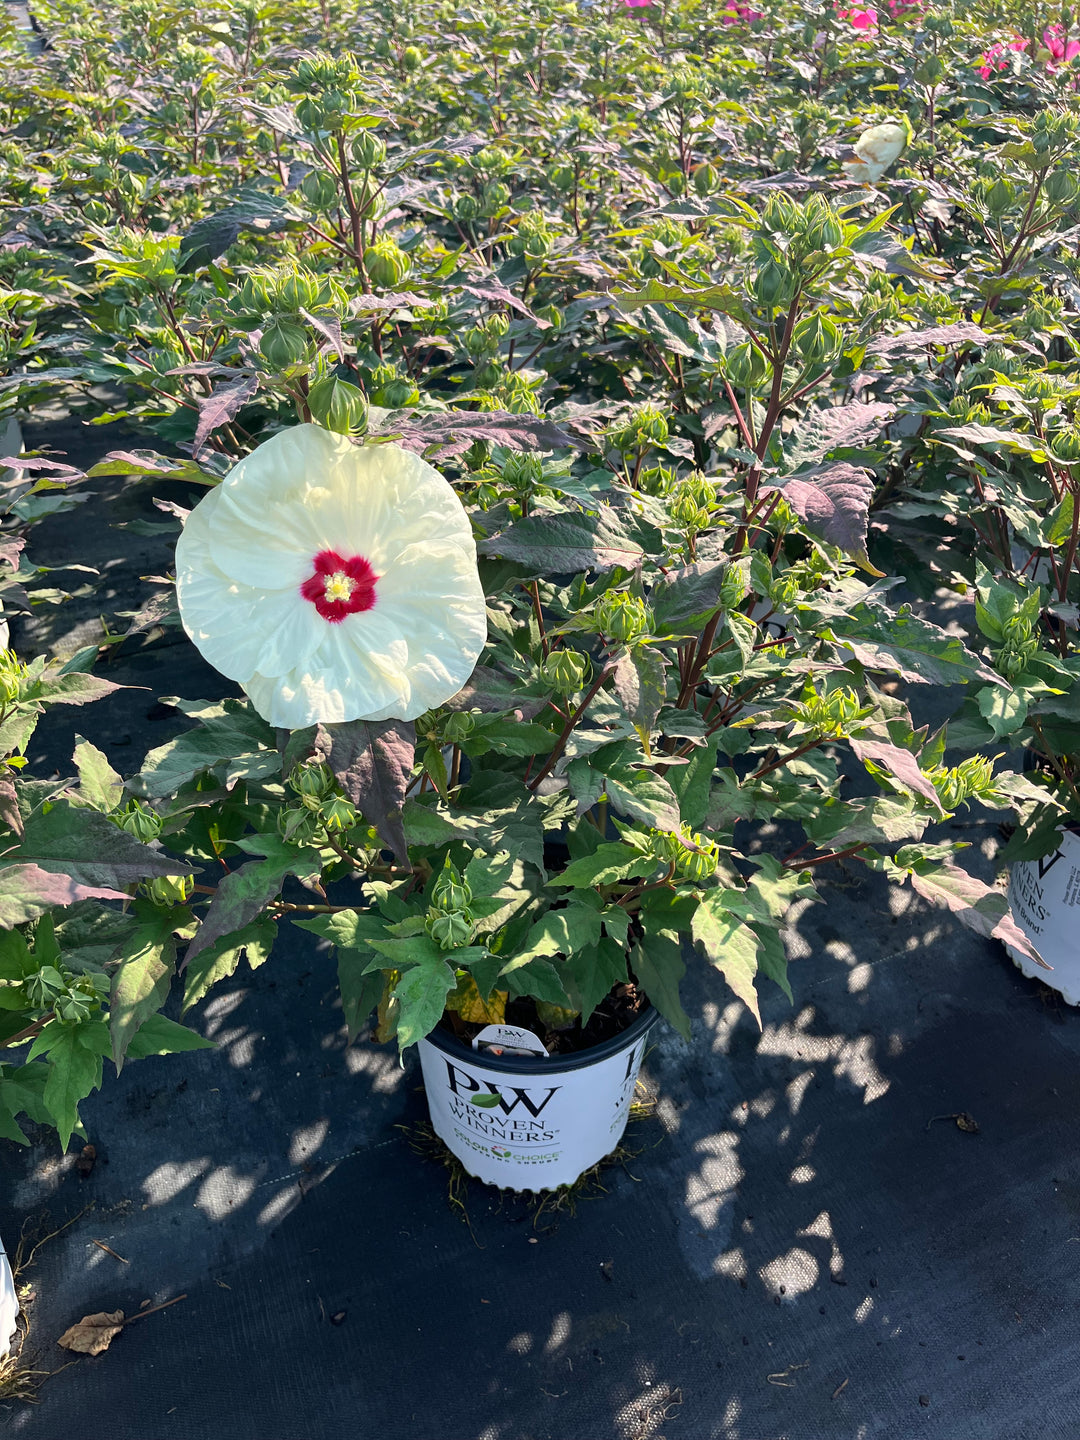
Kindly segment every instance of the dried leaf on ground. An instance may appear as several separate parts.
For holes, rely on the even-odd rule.
[[[101,1312],[86,1316],[63,1333],[57,1342],[60,1346],[77,1353],[96,1355],[103,1353],[123,1327],[124,1311],[118,1310],[114,1312]]]

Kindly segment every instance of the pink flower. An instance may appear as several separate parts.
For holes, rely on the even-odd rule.
[[[910,11],[917,10],[922,7],[924,0],[886,0],[887,6],[893,18],[901,18]]]
[[[641,8],[649,6],[651,4],[651,0],[624,0],[624,4],[629,8]]]
[[[849,19],[853,28],[864,31],[876,29],[877,25],[877,13],[875,9],[836,9],[837,18],[842,20]]]
[[[753,9],[739,0],[735,0],[735,3],[729,5],[721,18],[721,22],[725,25],[732,25],[740,23],[753,23],[764,18],[764,14]]]
[[[1051,58],[1046,63],[1047,73],[1055,73],[1061,64],[1066,64],[1080,54],[1080,41],[1067,39],[1067,34],[1060,22],[1049,27],[1043,33],[1043,43]]]
[[[1027,40],[1019,36],[1015,36],[1009,43],[997,42],[986,51],[981,58],[981,62],[976,71],[984,80],[988,80],[993,72],[1007,69],[1009,65],[1008,51],[1023,51],[1028,44]],[[1076,51],[1080,51],[1079,45]]]

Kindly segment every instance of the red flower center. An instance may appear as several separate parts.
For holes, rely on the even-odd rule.
[[[348,615],[370,610],[376,602],[376,576],[368,560],[362,556],[344,557],[332,550],[322,550],[313,559],[313,574],[301,584],[300,591],[304,598],[312,602],[321,616],[331,623],[340,623]]]

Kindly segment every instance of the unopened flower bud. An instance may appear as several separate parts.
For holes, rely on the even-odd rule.
[[[402,282],[408,273],[411,266],[410,258],[400,247],[392,237],[383,235],[365,249],[363,259],[366,270],[373,284],[386,288],[394,288]]]
[[[185,903],[192,893],[194,881],[192,875],[182,876],[161,876],[155,877],[145,883],[144,888],[149,898],[156,904],[169,907]]]
[[[454,912],[429,911],[425,923],[425,927],[430,938],[445,952],[457,949],[468,944],[473,934],[473,923],[466,913]]]
[[[563,649],[552,651],[546,659],[543,669],[545,678],[557,692],[565,697],[575,694],[581,690],[591,670],[590,662],[587,656],[575,650]]]
[[[127,810],[120,814],[111,817],[117,826],[143,843],[149,843],[157,839],[161,830],[161,820],[155,812],[137,800],[132,802]]]
[[[358,436],[366,433],[368,417],[368,403],[362,391],[354,385],[335,376],[326,376],[310,387],[307,399],[313,418],[328,429],[340,434]]]
[[[260,354],[274,370],[284,370],[301,363],[306,357],[309,346],[307,331],[303,325],[291,319],[275,318],[270,321],[263,332],[259,347]]]
[[[452,861],[447,857],[443,869],[435,883],[432,893],[432,906],[437,910],[447,912],[459,912],[466,911],[472,900],[472,889]]]
[[[609,591],[602,598],[597,606],[596,617],[599,630],[608,640],[620,643],[631,643],[651,628],[652,618],[648,608],[642,600],[627,591]]]
[[[459,744],[468,737],[474,728],[475,723],[472,715],[468,712],[452,712],[447,718],[443,732],[443,738],[447,744]]]

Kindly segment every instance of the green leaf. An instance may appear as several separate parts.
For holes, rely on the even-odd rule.
[[[321,871],[319,853],[287,845],[276,836],[260,835],[243,841],[243,848],[259,847],[269,852],[264,858],[249,861],[222,877],[185,956],[184,969],[199,955],[225,937],[232,936],[253,921],[279,893],[285,877],[290,874],[304,876]]]
[[[505,531],[478,544],[478,553],[516,561],[528,567],[528,574],[575,573],[588,570],[609,570],[617,566],[633,569],[640,565],[644,554],[643,548],[626,534],[615,511],[601,503],[596,514],[574,511],[557,514],[537,514],[516,522]]]
[[[613,673],[613,687],[628,717],[638,731],[645,746],[666,698],[666,682],[665,673],[671,662],[656,649],[646,646],[637,646],[631,650],[623,649],[617,656]]]
[[[203,1037],[191,1029],[176,1022],[157,1012],[149,1016],[143,1023],[130,1042],[127,1049],[127,1060],[131,1060],[176,1053],[215,1048],[214,1042]]]
[[[158,911],[138,901],[136,907],[142,922],[124,943],[119,964],[112,978],[109,1020],[113,1059],[119,1074],[128,1046],[135,1033],[150,1015],[157,1012],[167,999],[175,966],[176,944],[173,934],[176,917],[168,912]]]
[[[462,744],[462,749],[470,756],[480,756],[487,750],[492,749],[501,754],[516,756],[529,756],[547,754],[553,748],[556,738],[554,732],[539,724],[499,719],[489,721],[481,720]]]
[[[656,634],[663,636],[695,636],[720,607],[720,594],[729,561],[722,560],[717,562],[697,563],[669,572],[656,583],[650,597],[653,608]]]
[[[56,871],[81,885],[119,888],[152,877],[192,874],[192,867],[186,862],[142,843],[119,828],[98,811],[71,805],[67,800],[52,800],[26,818],[24,838],[19,851],[20,862],[34,862],[44,869]]]
[[[357,1039],[372,1012],[379,1002],[384,986],[384,974],[378,970],[365,973],[366,967],[358,958],[355,951],[339,948],[337,958],[337,972],[343,1012],[350,1044]]]
[[[568,983],[568,991],[581,1015],[581,1024],[585,1025],[596,1007],[611,991],[616,984],[624,983],[628,977],[627,955],[624,946],[611,938],[605,937],[592,947],[579,950],[567,960],[563,972]]]
[[[721,972],[730,988],[748,1007],[761,1026],[760,1012],[754,981],[758,971],[759,940],[754,931],[723,904],[724,892],[712,890],[704,894],[694,915],[692,930],[694,940],[701,945],[711,964]]]
[[[612,883],[619,880],[648,875],[658,868],[658,862],[654,857],[634,849],[622,842],[608,842],[600,844],[595,852],[572,862],[560,873],[551,875],[550,884],[580,888],[589,888]]]
[[[117,808],[123,798],[124,786],[122,777],[113,769],[104,753],[77,734],[74,759],[79,775],[81,796],[96,809],[107,813]]]
[[[678,801],[669,782],[655,771],[647,769],[623,769],[617,772],[609,771],[606,776],[606,790],[613,808],[619,813],[643,822],[651,827],[670,832],[678,829],[680,821]]]
[[[650,1001],[684,1038],[689,1041],[691,1032],[689,1019],[682,1006],[679,994],[679,986],[685,972],[680,946],[677,942],[662,936],[651,936],[645,944],[637,943],[630,956],[630,968]]]
[[[995,741],[1018,730],[1027,719],[1028,707],[1026,699],[1017,691],[988,686],[979,690],[975,697],[981,714],[992,728]]]
[[[570,998],[567,994],[560,978],[563,966],[561,961],[558,969],[546,959],[535,959],[527,965],[500,976],[499,989],[506,988],[512,996],[527,996],[539,1001],[565,1008],[570,1007]]]
[[[869,669],[896,672],[909,681],[942,685],[965,683],[976,677],[1001,684],[1000,677],[986,667],[962,642],[939,627],[912,614],[901,611],[894,614],[859,603],[847,617],[834,618],[830,627],[834,640],[842,651],[846,650]]]
[[[249,967],[253,971],[266,961],[272,949],[277,931],[276,921],[263,920],[222,938],[185,965],[185,985],[181,1013],[185,1014],[192,1006],[199,1002],[217,982],[234,974],[241,960],[246,957]]]
[[[438,954],[424,962],[413,964],[403,971],[394,989],[394,997],[400,1006],[397,1027],[397,1036],[400,1052],[426,1035],[435,1027],[442,1015],[448,993],[456,985],[456,977],[450,965]],[[403,945],[409,942],[396,942]]]
[[[139,773],[128,787],[145,797],[158,798],[168,796],[203,772],[244,757],[260,756],[280,769],[274,733],[247,703],[230,699],[218,705],[210,702],[178,702],[178,707],[201,722],[198,727],[149,752]]]
[[[681,821],[693,830],[699,829],[705,821],[716,763],[719,735],[713,735],[707,739],[705,745],[692,750],[684,766],[677,766],[668,771],[667,777],[678,802]]]
[[[97,1021],[88,1026],[62,1025],[52,1020],[40,1034],[30,1055],[47,1053],[48,1074],[43,1090],[43,1101],[59,1134],[62,1151],[66,1149],[72,1133],[79,1124],[78,1104],[101,1084],[102,1070],[101,1036],[95,1032],[106,1028]],[[38,1046],[48,1036],[47,1045]]]

